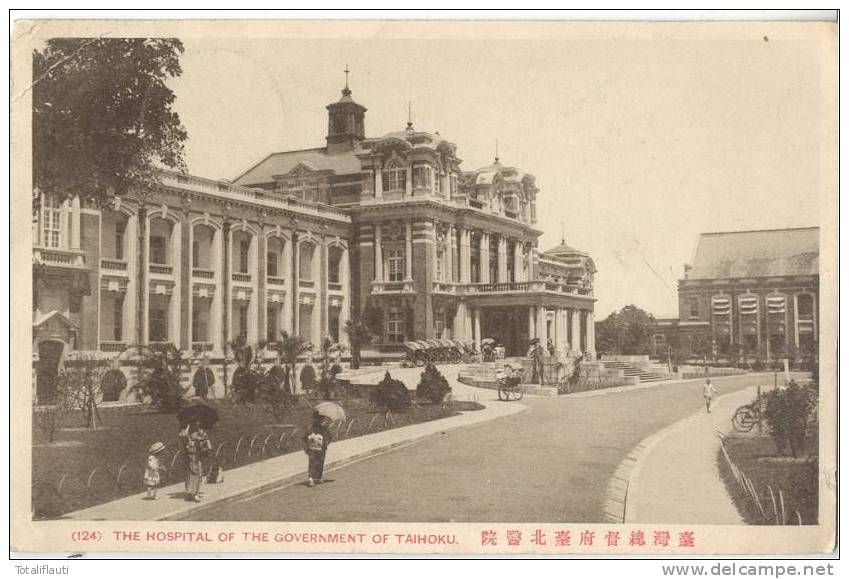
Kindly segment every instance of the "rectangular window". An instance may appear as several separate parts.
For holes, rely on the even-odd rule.
[[[697,297],[688,297],[688,305],[689,317],[692,319],[696,319],[700,317],[699,298]]]
[[[149,248],[150,262],[154,264],[167,265],[166,239],[162,236],[151,236],[149,239]]]
[[[267,254],[267,277],[278,277],[278,256],[276,253],[269,251]]]
[[[120,222],[115,224],[115,244],[114,251],[115,259],[122,260],[124,259],[124,240],[125,224],[122,222]]]
[[[440,246],[437,250],[436,263],[436,281],[444,281],[444,268],[445,252],[444,248]]]
[[[429,189],[431,184],[430,175],[430,167],[426,166],[418,166],[413,169],[413,187],[417,189],[420,188],[425,188]]]
[[[444,330],[444,319],[435,319],[434,322],[434,335],[435,339],[442,339]]]
[[[192,247],[192,268],[199,268],[199,250],[200,248],[198,240],[193,240]]]
[[[120,295],[115,298],[113,305],[113,321],[114,341],[123,341],[123,295]]]
[[[383,186],[385,191],[403,191],[406,187],[406,169],[390,169],[383,172]]]
[[[154,342],[168,342],[167,311],[162,308],[151,308],[149,311],[149,341]]]
[[[452,174],[451,173],[449,179],[450,189],[450,194],[451,198],[455,197],[457,193],[457,179],[456,175]]]
[[[388,273],[389,281],[393,282],[404,281],[405,269],[404,249],[393,249],[388,252]]]
[[[401,343],[405,341],[405,322],[402,311],[396,308],[389,309],[387,320],[387,341],[390,343]]]
[[[267,340],[270,342],[274,342],[278,340],[278,308],[274,306],[267,306]]]
[[[239,335],[246,338],[247,337],[248,321],[248,305],[243,305],[238,307],[238,315],[239,331]]]
[[[42,217],[43,231],[43,243],[45,247],[52,248],[60,248],[61,224],[61,211],[59,201],[54,197],[45,197],[43,203]]]
[[[441,186],[442,188],[442,176],[438,170],[434,170],[434,193],[441,195],[442,193]]]
[[[242,240],[239,246],[239,273],[247,274],[249,271],[248,267],[249,263],[249,259],[250,241]]]

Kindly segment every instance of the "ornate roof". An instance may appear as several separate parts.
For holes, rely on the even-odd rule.
[[[702,233],[700,237],[688,279],[713,279],[801,275],[819,275],[819,227],[803,228],[731,232]]]

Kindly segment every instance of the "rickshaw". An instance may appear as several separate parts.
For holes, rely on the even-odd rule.
[[[447,353],[443,350],[445,349],[440,340],[433,339],[424,341],[427,347],[427,351],[430,355],[431,363],[440,363],[446,361]]]
[[[498,383],[498,396],[499,400],[507,401],[511,400],[522,400],[524,393],[520,385],[523,368],[508,363],[504,365],[504,371],[500,371],[495,375]]]
[[[439,342],[441,343],[445,353],[445,361],[449,363],[459,363],[461,360],[461,354],[457,349],[456,345],[454,341],[449,339],[440,339]]]
[[[407,362],[412,366],[422,366],[429,362],[430,358],[425,347],[420,342],[413,341],[404,343],[403,347],[405,351]]]

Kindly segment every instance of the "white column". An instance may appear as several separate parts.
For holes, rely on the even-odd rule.
[[[294,278],[293,261],[293,245],[291,236],[284,244],[282,259],[283,261],[282,274],[285,280],[286,294],[283,303],[282,325],[281,329],[292,335],[297,333],[293,323],[293,311],[295,291],[297,282]]]
[[[405,224],[405,280],[408,281],[412,280],[412,221],[408,220]]]
[[[504,283],[508,281],[507,263],[507,239],[503,236],[499,236],[498,243],[498,277],[497,282]]]
[[[381,226],[375,223],[374,227],[375,261],[374,267],[375,271],[375,281],[379,282],[383,282],[383,258],[382,247]]]
[[[383,195],[382,171],[382,167],[380,163],[375,164],[375,189],[374,196],[378,199],[382,199]]]
[[[292,251],[294,251],[294,270],[292,273],[292,285],[293,289],[292,294],[292,310],[293,314],[292,325],[292,335],[300,335],[300,287],[299,283],[300,279],[300,245],[301,241],[299,235],[298,243],[293,246]]]
[[[351,307],[351,281],[349,257],[349,250],[345,248],[340,259],[340,281],[342,284],[342,302],[339,317],[339,343],[346,347],[349,347],[349,340],[347,332],[345,330],[346,322],[349,320]]]
[[[479,251],[480,283],[490,283],[490,234],[485,232],[481,234]]]
[[[406,171],[406,175],[404,195],[406,197],[412,196],[413,192],[413,178],[412,180],[413,165],[414,164],[410,163]]]
[[[445,280],[448,282],[454,282],[453,265],[453,256],[455,244],[455,234],[453,226],[449,225],[447,229],[446,258],[445,256],[445,273],[446,271]]]
[[[529,340],[537,337],[536,324],[536,306],[532,305],[528,307],[528,338]]]
[[[464,302],[458,302],[456,312],[453,320],[452,331],[452,338],[462,341],[468,341],[468,337],[466,334],[466,325],[467,309]]]
[[[470,283],[471,258],[470,251],[470,231],[465,227],[461,229],[460,250],[460,282],[466,284]]]
[[[473,308],[472,312],[474,327],[474,341],[476,350],[480,351],[481,345],[481,330],[480,317],[481,313],[480,308]]]
[[[572,309],[572,342],[571,346],[573,351],[579,352],[581,350],[580,337],[580,319],[581,311],[577,309]]]
[[[74,196],[71,201],[71,211],[70,220],[73,226],[72,229],[72,233],[70,243],[72,249],[81,249],[81,204],[79,196]]]
[[[587,351],[591,360],[596,360],[595,340],[594,319],[594,315],[592,311],[587,313]]]
[[[520,240],[516,240],[514,247],[514,281],[519,282],[525,281],[523,278],[523,260],[522,245]]]
[[[137,214],[128,217],[125,233],[126,242],[124,259],[127,263],[128,282],[124,300],[123,310],[124,332],[122,338],[125,343],[132,344],[136,342],[136,319],[138,309],[143,306],[138,303],[138,294],[137,285],[139,277],[138,266],[138,217]]]
[[[172,245],[169,247],[172,271],[174,282],[172,293],[169,302],[169,317],[168,340],[174,344],[178,349],[184,349],[184,345],[181,342],[181,333],[182,323],[181,319],[182,277],[181,273],[182,265],[182,227],[179,221],[171,224],[172,229],[169,243]]]
[[[537,306],[537,335],[540,341],[540,345],[545,349],[547,345],[548,336],[547,333],[547,310],[543,305]]]

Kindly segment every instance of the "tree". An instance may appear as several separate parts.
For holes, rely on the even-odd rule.
[[[294,385],[295,367],[297,362],[297,358],[311,349],[311,344],[299,336],[293,334],[289,335],[286,331],[281,331],[279,340],[273,345],[284,364],[285,377],[284,381],[289,392],[294,392]]]
[[[612,354],[637,355],[650,353],[656,325],[653,315],[633,305],[628,305],[618,312],[614,312],[604,320],[596,324],[597,347],[602,352]]]
[[[49,40],[42,51],[33,51],[33,182],[38,192],[62,199],[77,194],[99,206],[109,203],[113,197],[156,182],[156,168],[161,166],[184,171],[183,144],[188,136],[177,114],[171,109],[176,96],[166,84],[167,80],[183,73],[178,59],[185,49],[178,39],[132,38],[55,38]]]
[[[361,360],[361,347],[369,344],[371,340],[371,334],[368,327],[358,316],[354,318],[347,320],[344,329],[348,336],[351,349],[351,367],[357,370],[360,366]]]

